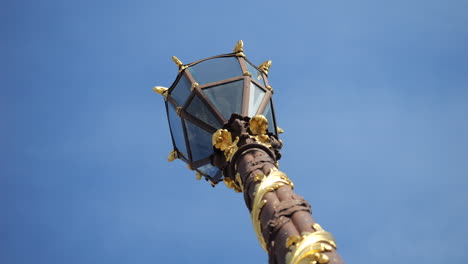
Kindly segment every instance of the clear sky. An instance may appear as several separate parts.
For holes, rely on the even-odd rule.
[[[5,0],[0,7],[0,81],[0,264],[67,264],[224,263],[267,263],[267,258],[256,240],[250,218],[242,196],[221,185],[213,188],[204,181],[196,181],[195,176],[181,161],[167,162],[167,155],[172,150],[162,97],[151,91],[154,85],[170,86],[178,71],[170,57],[175,54],[185,63],[210,56],[231,52],[237,40],[244,40],[246,56],[257,65],[270,58],[273,62],[270,75],[279,124],[286,132],[281,136],[285,144],[280,168],[295,182],[297,192],[311,202],[315,219],[336,237],[341,255],[349,263],[468,263],[468,50],[468,1],[446,0],[341,1],[337,0],[269,1],[113,1]]]

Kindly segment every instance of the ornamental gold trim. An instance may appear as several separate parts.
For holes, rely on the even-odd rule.
[[[264,62],[258,66],[259,70],[260,70],[267,75],[268,75],[269,70],[271,66],[272,62],[273,61],[269,60]]]
[[[240,40],[236,43],[235,49],[234,47],[233,53],[237,54],[236,55],[236,56],[241,57],[245,57],[245,53],[244,55],[243,50],[244,52],[243,47],[243,42],[244,41]]]
[[[329,257],[323,253],[329,252],[337,248],[334,237],[333,238],[332,234],[322,229],[319,224],[314,224],[313,227],[316,231],[311,233],[307,232],[303,232],[300,236],[292,236],[287,239],[286,246],[290,251],[286,256],[286,264],[308,264],[310,263],[315,264],[324,264],[329,263]]]
[[[176,150],[172,150],[168,156],[168,158],[167,158],[169,162],[171,162],[178,158],[178,155]]]
[[[254,200],[252,206],[251,217],[255,232],[260,244],[265,251],[267,251],[266,243],[263,237],[260,219],[260,214],[263,207],[268,201],[263,199],[266,193],[271,192],[283,186],[289,186],[294,187],[294,185],[285,173],[273,168],[267,176],[257,175],[255,176],[255,180],[261,180],[261,182],[256,185],[256,189],[254,193]]]
[[[194,82],[191,87],[191,91],[192,91],[198,87],[199,85],[199,83],[195,82]]]
[[[153,86],[153,91],[165,97],[167,97],[168,93],[168,88],[160,86],[155,86],[154,88]]]
[[[262,135],[266,134],[268,127],[268,121],[266,117],[262,115],[256,115],[250,119],[249,124],[250,131],[251,131],[253,135]]]
[[[219,129],[213,134],[212,139],[212,143],[214,147],[219,149],[223,151],[227,161],[231,161],[232,158],[235,153],[238,149],[237,142],[238,144],[239,138],[240,137],[236,137],[235,141],[232,141],[232,136],[230,132],[228,130],[224,129]]]
[[[244,71],[243,74],[243,76],[247,76],[252,77],[252,74],[248,71]]]
[[[241,52],[245,51],[243,49],[243,42],[244,41],[240,40],[236,43],[234,50],[232,51],[235,53]]]
[[[180,72],[185,69],[188,67],[186,66],[182,63],[180,59],[179,60],[176,56],[172,56],[172,59],[179,69],[179,73]]]

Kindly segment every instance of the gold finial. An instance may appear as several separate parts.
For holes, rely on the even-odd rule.
[[[243,50],[244,52],[243,47],[243,41],[241,40],[239,40],[236,45],[233,51],[236,55],[236,56],[241,57],[245,57],[245,53],[244,55]]]
[[[277,126],[277,130],[278,134],[280,134],[284,133],[284,130],[280,127]]]
[[[267,75],[268,75],[269,69],[271,66],[272,62],[273,61],[269,60],[267,61],[266,61],[261,64],[260,64],[258,68]]]
[[[166,96],[167,96],[168,90],[168,88],[163,87],[159,86],[155,86],[154,88],[153,86],[153,91],[161,95]]]
[[[202,176],[198,171],[196,174],[196,178],[197,180],[201,180]]]
[[[248,71],[244,71],[243,74],[243,76],[247,76],[252,77],[252,74]]]
[[[172,59],[179,69],[180,68],[184,65],[183,64],[176,56],[172,56]]]
[[[243,42],[244,41],[240,40],[236,43],[236,45],[233,51],[235,53],[239,53],[244,51],[243,48]]]
[[[177,154],[176,150],[172,150],[169,155],[168,157],[168,161],[171,162],[178,158],[178,154]]]
[[[268,121],[266,117],[262,115],[256,115],[250,119],[249,124],[250,131],[255,135],[265,135],[268,127]]]
[[[176,112],[179,117],[181,114],[182,106],[181,108],[180,106],[176,108]]]

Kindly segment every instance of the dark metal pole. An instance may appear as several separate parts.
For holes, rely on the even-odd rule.
[[[226,125],[213,135],[213,144],[215,148],[214,164],[224,170],[225,182],[227,186],[243,193],[246,204],[251,214],[253,224],[260,244],[268,252],[270,264],[297,264],[302,263],[339,264],[344,263],[336,250],[336,246],[333,236],[321,228],[312,217],[310,204],[293,191],[293,184],[286,174],[277,169],[277,160],[281,157],[279,150],[283,145],[272,133],[266,133],[267,121],[263,116],[257,116],[251,119],[234,114]]]

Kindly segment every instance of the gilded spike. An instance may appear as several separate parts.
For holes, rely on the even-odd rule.
[[[277,126],[277,132],[280,134],[284,133],[284,130],[281,128]]]
[[[236,45],[233,51],[235,53],[239,53],[244,51],[243,48],[243,42],[244,41],[240,40],[236,43]]]
[[[177,66],[177,67],[181,68],[183,65],[183,64],[176,56],[172,56],[172,59]]]
[[[268,75],[269,69],[271,66],[272,62],[273,61],[269,60],[267,61],[266,61],[261,64],[260,64],[258,68],[267,75]]]
[[[178,158],[178,155],[176,151],[174,150],[172,150],[169,155],[168,157],[168,161],[171,162]]]
[[[155,86],[154,88],[153,86],[153,91],[164,96],[167,96],[168,90],[168,88],[163,87],[159,86]]]

